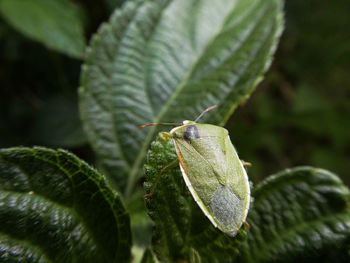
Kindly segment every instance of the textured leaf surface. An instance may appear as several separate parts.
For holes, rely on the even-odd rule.
[[[61,150],[55,151],[43,148],[12,148],[0,150],[0,256],[1,262],[119,262],[128,262],[130,257],[130,233],[129,218],[117,194],[113,193],[105,184],[102,176],[71,154]]]
[[[247,221],[251,228],[248,238],[241,248],[239,258],[233,261],[245,263],[274,262],[350,262],[350,216],[349,203],[350,193],[337,176],[325,170],[308,167],[302,167],[284,171],[269,178],[254,189],[253,194],[255,200],[249,212]]]
[[[152,145],[147,157],[145,190],[148,194],[154,185],[156,185],[154,193],[150,198],[146,199],[146,205],[149,210],[149,214],[155,224],[154,234],[152,241],[154,251],[161,262],[200,262],[204,263],[227,262],[237,254],[239,245],[246,236],[245,230],[241,228],[236,237],[232,238],[216,229],[194,201],[185,184],[178,166],[168,170],[159,177],[160,170],[173,161],[177,159],[172,141],[167,142],[159,137]]]
[[[141,166],[150,143],[155,136],[157,128],[153,127],[137,131],[136,126],[152,122],[165,121],[179,122],[185,119],[193,119],[206,108],[212,105],[218,105],[217,109],[203,117],[211,124],[223,124],[240,102],[246,99],[260,80],[271,62],[271,57],[282,29],[281,0],[215,0],[141,0],[127,2],[121,10],[117,10],[111,18],[110,22],[102,26],[91,42],[82,74],[80,91],[81,113],[89,139],[97,154],[102,168],[122,190],[126,185],[126,196],[131,193],[136,181],[141,174]]]
[[[50,48],[66,54],[70,56],[81,58],[83,54],[85,46],[83,27],[81,16],[81,11],[79,7],[68,0],[0,0],[0,11],[3,17],[14,27],[19,31],[28,37],[40,42]]]

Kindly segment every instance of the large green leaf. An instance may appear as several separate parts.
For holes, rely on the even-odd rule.
[[[130,256],[130,233],[129,218],[117,194],[112,192],[106,185],[103,177],[94,170],[73,155],[62,150],[55,151],[43,148],[11,148],[0,150],[0,254],[1,262],[60,262],[64,263],[73,262],[129,262]]]
[[[50,48],[74,57],[81,58],[84,52],[85,44],[82,19],[82,12],[80,8],[69,0],[0,0],[0,11],[3,17],[15,28],[26,36],[42,43]]]
[[[278,262],[350,262],[350,191],[337,176],[325,170],[308,167],[301,167],[282,172],[269,178],[255,188],[253,192],[254,202],[249,212],[247,220],[250,225],[251,230],[245,243],[241,246],[239,258],[233,261],[245,263]]]
[[[101,169],[122,189],[126,186],[126,196],[130,195],[137,180],[142,173],[140,169],[150,143],[154,138],[158,128],[152,127],[137,131],[135,127],[146,123],[162,121],[180,122],[185,119],[193,119],[206,108],[215,104],[218,108],[205,116],[205,120],[214,124],[224,124],[237,105],[248,97],[268,67],[282,29],[281,0],[143,0],[126,2],[123,7],[112,15],[110,22],[103,25],[90,43],[81,79],[80,99],[81,105],[81,114],[88,137],[97,154]]]
[[[145,168],[146,176],[145,193],[150,193],[155,185],[153,194],[146,202],[150,216],[155,224],[155,232],[152,240],[153,248],[161,262],[179,262],[184,259],[190,262],[240,262],[244,263],[275,262],[330,262],[335,258],[340,262],[350,262],[350,191],[337,176],[325,170],[308,167],[301,167],[284,171],[276,175],[270,177],[253,189],[252,196],[253,201],[247,219],[250,226],[250,231],[246,240],[244,229],[240,230],[238,236],[234,238],[229,237],[214,228],[206,217],[201,212],[189,193],[185,185],[178,167],[168,170],[160,175],[160,170],[173,161],[177,159],[172,141],[165,142],[160,136],[152,145]]]
[[[153,249],[161,262],[189,262],[216,263],[227,262],[237,254],[240,243],[245,239],[246,233],[244,229],[239,230],[238,235],[233,238],[216,229],[195,203],[184,182],[178,164],[174,169],[169,169],[160,175],[160,170],[177,158],[172,140],[166,141],[159,136],[156,141],[152,143],[151,149],[148,153],[147,158],[147,163],[145,167],[146,175],[146,181],[145,185],[146,193],[150,193],[153,188],[153,195],[146,200],[146,205],[149,210],[149,214],[155,224],[154,232],[152,241]]]

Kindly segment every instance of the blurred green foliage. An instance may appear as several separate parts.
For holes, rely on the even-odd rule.
[[[295,1],[286,1],[286,26],[274,62],[264,81],[245,105],[238,109],[227,125],[231,133],[231,138],[241,157],[254,164],[250,169],[249,174],[253,181],[259,181],[265,176],[286,167],[306,164],[331,170],[342,176],[346,184],[350,186],[350,179],[347,175],[350,169],[350,74],[350,24],[348,13],[350,9],[350,2],[345,0],[329,1],[323,0],[319,1],[313,0],[306,1],[297,0]]]
[[[16,0],[0,0],[0,12],[3,18],[13,27],[26,36],[40,42],[49,48],[53,49],[73,57],[82,58],[84,53],[85,41],[83,33],[84,13],[80,6],[75,4],[71,1],[67,0],[32,0],[28,1]]]
[[[350,168],[350,74],[350,23],[348,16],[350,5],[348,0],[329,1],[325,0],[295,0],[286,2],[286,28],[273,65],[264,81],[245,105],[239,108],[227,124],[233,142],[242,158],[253,163],[249,173],[254,182],[259,181],[265,176],[287,167],[306,164],[329,169],[341,175],[346,183],[350,186],[350,178],[345,177]],[[80,68],[82,61],[46,48],[42,43],[31,40],[12,27],[5,19],[0,17],[0,147],[24,145],[41,145],[68,148],[90,162],[93,161],[92,152],[87,145],[79,123],[76,94],[79,83]],[[122,0],[108,0],[102,1],[80,0],[76,1],[84,12],[85,40],[89,40],[100,24],[107,20],[113,9],[121,4]]]

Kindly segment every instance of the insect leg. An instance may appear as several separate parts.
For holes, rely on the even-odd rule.
[[[172,139],[171,135],[167,132],[160,132],[158,135],[160,138],[167,142]]]
[[[162,174],[167,171],[167,170],[175,167],[178,166],[179,163],[178,160],[174,160],[174,161],[170,163],[161,169],[161,171],[159,172],[155,181],[149,194],[144,195],[144,199],[146,199],[152,196],[154,193],[156,187]]]
[[[244,160],[241,160],[242,165],[246,167],[250,167],[253,165],[249,162],[245,162]]]
[[[250,226],[248,222],[246,220],[244,223],[245,230],[248,232],[250,232]]]

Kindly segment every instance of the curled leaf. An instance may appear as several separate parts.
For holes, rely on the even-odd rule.
[[[129,262],[131,239],[129,221],[129,217],[124,208],[118,195],[110,190],[106,185],[102,176],[72,154],[62,150],[57,151],[37,147],[35,148],[13,148],[0,150],[0,227],[1,259],[7,262],[24,262],[65,262]]]
[[[300,168],[288,169],[270,177],[254,189],[253,196],[255,200],[247,218],[251,228],[247,241],[242,244],[239,258],[232,262],[255,262],[332,262],[335,258],[337,262],[350,262],[350,212],[349,208],[350,192],[337,176],[325,170],[309,167],[298,167]]]

